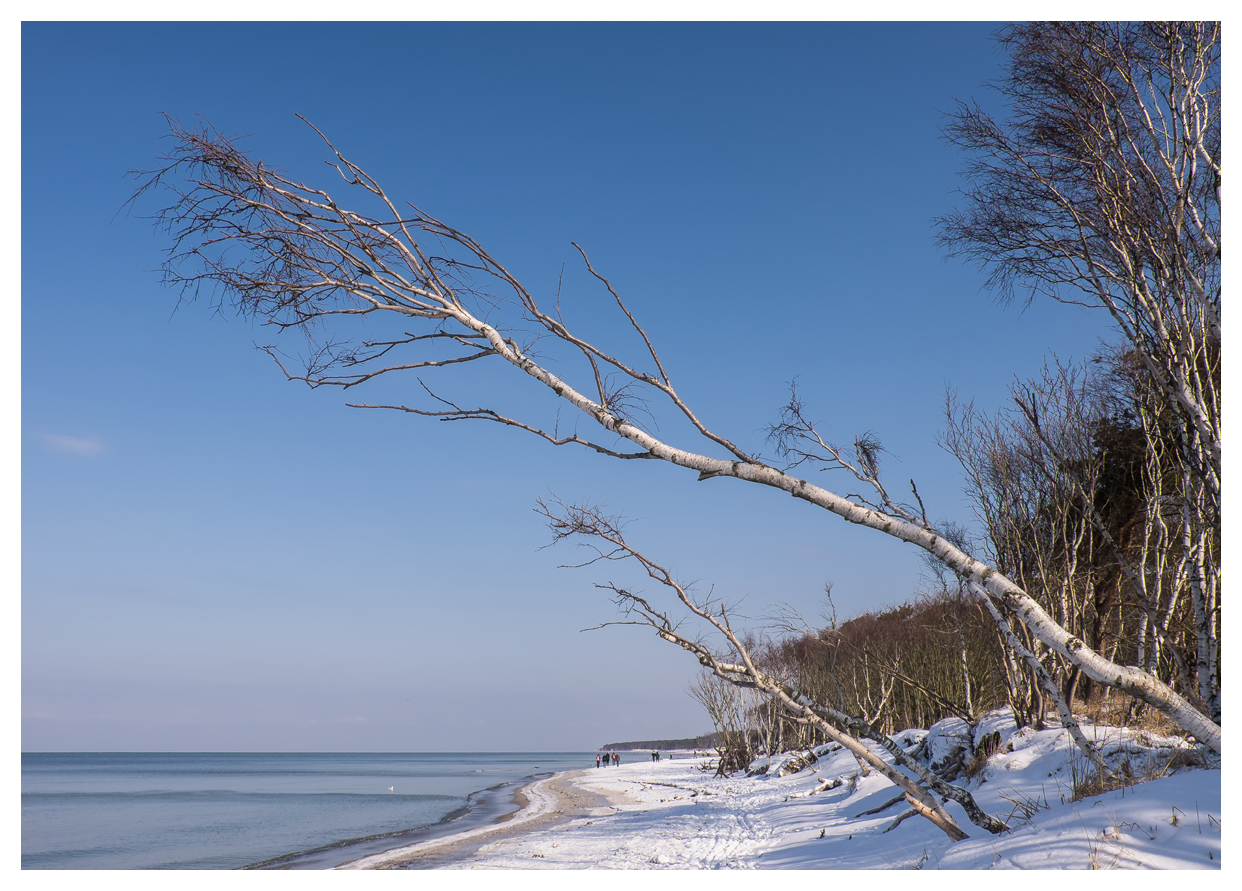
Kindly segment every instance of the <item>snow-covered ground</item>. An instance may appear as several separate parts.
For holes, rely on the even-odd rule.
[[[976,742],[994,730],[1000,733],[1000,749],[968,786],[983,809],[1007,819],[1013,830],[996,837],[970,823],[959,805],[946,806],[970,838],[955,844],[925,819],[915,816],[886,831],[908,808],[902,800],[871,816],[859,815],[894,799],[898,790],[877,773],[859,778],[855,759],[835,746],[822,747],[816,765],[782,777],[777,774],[790,756],[773,758],[766,775],[716,778],[701,768],[706,759],[683,754],[679,758],[583,772],[571,781],[580,789],[606,797],[611,805],[481,846],[467,858],[441,866],[467,869],[564,868],[643,869],[776,868],[780,869],[1189,868],[1221,868],[1221,770],[1179,767],[1165,777],[1073,802],[1073,779],[1082,773],[1082,761],[1062,730],[1018,731],[1004,712],[987,715],[972,731]],[[1185,744],[1138,731],[1089,726],[1114,765],[1128,759],[1134,775],[1165,766]],[[895,735],[908,749],[922,747],[926,760],[937,761],[948,753],[954,736],[972,732],[964,722],[949,720],[928,731],[914,730]],[[547,797],[536,790],[531,801],[546,814]],[[836,788],[812,791],[840,779]]]

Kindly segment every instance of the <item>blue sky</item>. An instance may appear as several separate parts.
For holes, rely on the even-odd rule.
[[[24,750],[580,750],[618,739],[700,734],[711,725],[684,690],[697,665],[639,628],[582,629],[616,618],[615,606],[592,586],[625,573],[556,568],[577,556],[567,548],[540,550],[549,536],[532,511],[538,497],[601,501],[632,519],[631,541],[756,617],[783,603],[819,623],[828,580],[841,618],[905,601],[921,583],[917,552],[769,490],[548,446],[516,431],[347,409],[343,393],[289,384],[255,346],[271,334],[201,303],[179,307],[156,273],[166,241],[137,212],[117,214],[134,186],[126,170],[152,166],[166,128],[160,114],[203,116],[271,164],[325,182],[322,147],[294,114],[306,115],[391,192],[472,234],[543,299],[552,295],[564,264],[566,310],[593,336],[615,337],[616,319],[575,262],[577,240],[645,323],[681,393],[713,428],[757,452],[795,376],[812,415],[840,442],[871,430],[884,442],[891,481],[915,478],[932,517],[971,522],[956,463],[937,446],[946,386],[989,410],[1003,406],[1009,382],[1035,373],[1046,357],[1085,358],[1107,332],[1100,316],[1065,306],[1004,307],[981,288],[982,274],[937,251],[931,219],[955,206],[960,159],[938,133],[954,97],[989,99],[981,84],[1001,71],[989,24],[604,25],[24,24],[22,30],[22,745]],[[437,391],[551,422],[544,400],[514,374],[441,374]],[[413,379],[382,391],[416,399]]]

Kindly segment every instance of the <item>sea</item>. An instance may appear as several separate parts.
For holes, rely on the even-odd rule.
[[[594,753],[22,753],[22,869],[325,869],[371,854],[494,821],[517,809],[512,794],[525,782],[561,771],[595,766]]]

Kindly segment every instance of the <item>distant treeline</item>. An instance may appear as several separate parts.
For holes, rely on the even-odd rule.
[[[697,749],[716,748],[721,736],[718,731],[692,738],[632,741],[608,743],[600,747],[601,750],[659,750],[682,749]]]

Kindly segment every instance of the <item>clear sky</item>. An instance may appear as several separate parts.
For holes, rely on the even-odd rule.
[[[393,193],[473,235],[544,299],[566,265],[566,312],[605,338],[617,321],[576,265],[575,239],[645,323],[682,394],[709,424],[747,449],[772,454],[763,437],[796,377],[811,414],[839,442],[874,431],[897,489],[913,476],[932,517],[971,522],[955,461],[938,447],[946,387],[990,410],[1004,406],[1007,386],[1051,356],[1085,358],[1106,332],[1102,317],[1064,306],[1005,307],[981,288],[983,275],[937,251],[931,220],[955,206],[960,160],[938,132],[954,98],[991,100],[981,84],[1001,71],[989,24],[602,25],[302,24],[26,24],[22,25],[22,745],[24,750],[582,750],[614,740],[695,735],[711,725],[685,691],[698,665],[638,627],[581,631],[618,616],[595,582],[632,580],[620,570],[565,570],[572,548],[541,549],[549,535],[531,510],[540,496],[602,501],[631,518],[630,539],[687,579],[700,579],[756,620],[781,603],[820,623],[823,583],[832,581],[840,618],[906,601],[921,583],[918,552],[769,490],[547,445],[517,431],[349,409],[341,392],[290,384],[255,346],[271,334],[201,303],[180,307],[158,280],[164,237],[122,206],[135,184],[125,171],[153,165],[165,127],[161,114],[205,117],[268,163],[327,182],[320,143],[294,115],[304,114]],[[437,389],[470,405],[495,401],[550,424],[532,383],[501,373],[437,376]],[[416,400],[412,379],[384,392]]]

